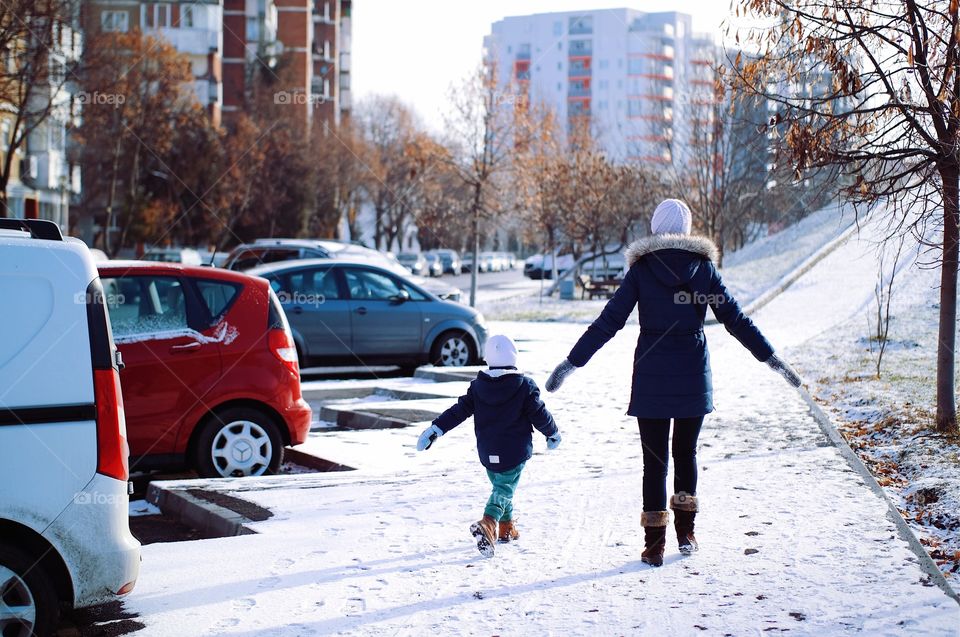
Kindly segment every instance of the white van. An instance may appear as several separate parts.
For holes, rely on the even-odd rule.
[[[55,631],[61,606],[78,608],[108,601],[133,589],[139,570],[140,545],[130,533],[128,515],[128,450],[118,368],[121,364],[114,345],[97,271],[87,246],[75,239],[64,240],[57,225],[47,221],[0,219],[0,368],[0,628],[3,635],[48,635]]]

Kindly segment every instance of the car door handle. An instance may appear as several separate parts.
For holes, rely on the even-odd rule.
[[[187,353],[196,351],[201,348],[201,342],[194,341],[189,343],[178,345],[174,345],[170,347],[170,352],[175,354],[176,353]]]
[[[295,306],[291,308],[292,313],[297,314],[302,314],[304,309],[300,306]]]
[[[366,315],[367,311],[366,307],[361,306],[361,307],[356,308],[355,312],[361,315]]]

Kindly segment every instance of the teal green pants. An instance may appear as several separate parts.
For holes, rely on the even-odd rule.
[[[509,521],[513,519],[513,508],[512,501],[514,493],[524,467],[525,463],[522,463],[516,467],[506,472],[493,472],[487,468],[487,474],[493,488],[483,513],[498,521]]]

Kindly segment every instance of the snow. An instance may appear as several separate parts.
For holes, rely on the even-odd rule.
[[[224,321],[214,327],[210,337],[190,328],[174,329],[158,329],[154,331],[146,332],[141,331],[113,337],[116,345],[142,342],[150,340],[168,340],[176,338],[188,337],[205,344],[220,343],[226,345],[233,343],[239,334],[238,329]],[[142,321],[137,326],[138,330],[143,328]]]
[[[185,627],[203,635],[640,634],[648,631],[682,635],[706,631],[739,635],[789,629],[792,634],[953,634],[960,615],[956,604],[935,587],[925,585],[914,556],[886,517],[886,507],[823,437],[801,398],[717,327],[707,328],[715,368],[718,412],[708,417],[700,448],[702,514],[697,518],[701,552],[681,559],[670,536],[665,567],[653,569],[640,563],[640,447],[635,422],[624,414],[636,326],[630,326],[569,380],[559,394],[545,396],[565,436],[559,450],[547,453],[539,435],[515,499],[521,536],[515,545],[498,546],[494,559],[481,558],[470,539],[467,526],[480,516],[488,491],[469,421],[420,454],[414,447],[420,428],[313,435],[312,442],[329,445],[327,460],[340,461],[338,446],[354,445],[356,454],[375,453],[375,460],[356,472],[200,482],[270,509],[275,517],[252,525],[259,535],[145,546],[141,580],[126,604],[146,624],[145,635],[182,635]],[[523,364],[540,383],[580,332],[582,325],[495,323],[490,327],[517,338]],[[776,313],[763,311],[757,321],[773,329]]]
[[[696,523],[701,552],[682,558],[669,532],[665,565],[657,570],[640,563],[643,540],[640,518],[641,449],[635,421],[625,415],[637,326],[629,325],[584,368],[576,371],[557,394],[543,394],[564,435],[559,450],[547,452],[539,435],[515,498],[520,541],[498,547],[494,559],[479,556],[467,527],[480,516],[490,488],[478,459],[470,420],[443,437],[425,453],[414,450],[423,423],[403,429],[313,432],[302,449],[357,471],[170,483],[221,491],[270,509],[275,516],[251,525],[257,535],[145,546],[140,582],[125,604],[146,626],[143,635],[487,635],[758,634],[789,631],[791,635],[956,635],[960,607],[930,582],[887,514],[888,508],[823,435],[802,398],[717,326],[708,326],[717,411],[707,417],[699,447],[701,512]],[[850,357],[829,358],[860,345],[876,275],[875,248],[868,236],[849,240],[753,317],[775,346],[804,373],[816,395],[821,376],[832,375],[825,387],[839,394],[837,376],[847,372]],[[518,344],[521,365],[541,384],[583,331],[582,323],[493,321],[489,330],[512,335]],[[508,317],[525,308],[552,319],[576,306],[579,322],[602,309],[603,301],[536,306],[518,297],[499,304]],[[420,379],[304,383],[305,396],[339,388],[363,393],[378,385],[421,390],[432,385]],[[917,336],[913,317],[928,301],[926,289],[895,310],[909,340]],[[918,337],[919,347],[894,348],[887,357],[912,356],[930,346]],[[933,473],[901,496],[907,499],[944,476]],[[437,392],[453,397],[465,383],[440,383]],[[877,393],[878,403],[861,409],[876,414],[892,395]],[[918,380],[910,389],[926,396],[931,387]],[[905,276],[904,289],[923,286]],[[956,508],[956,486],[947,502]],[[736,270],[724,275],[732,285]]]

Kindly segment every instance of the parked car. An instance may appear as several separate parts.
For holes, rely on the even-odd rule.
[[[426,259],[424,257],[421,253],[417,252],[418,253],[400,253],[397,257],[398,261],[413,274],[422,276],[425,272],[427,265]]]
[[[480,254],[481,262],[486,272],[498,272],[503,270],[503,261],[497,252],[482,252]]]
[[[472,271],[473,267],[474,260],[474,256],[472,252],[468,252],[463,255],[461,259],[461,273],[468,273]]]
[[[429,252],[424,254],[427,265],[425,276],[438,277],[442,276],[444,269],[440,256],[435,253]]]
[[[553,273],[553,259],[552,255],[535,254],[525,260],[524,265],[524,275],[533,280],[548,279],[552,279]],[[575,261],[572,255],[566,254],[557,257],[557,265],[558,273],[561,274],[573,267]]]
[[[146,252],[140,259],[147,261],[177,263],[182,263],[185,265],[198,266],[203,263],[200,253],[196,249],[190,248],[154,248]]]
[[[455,251],[451,249],[436,249],[431,251],[438,256],[440,260],[442,268],[442,274],[459,274],[461,269],[461,260],[459,254]]]
[[[110,601],[131,591],[138,577],[141,545],[129,532],[127,444],[118,370],[122,367],[114,346],[94,260],[86,246],[77,239],[63,239],[58,226],[49,221],[0,219],[0,292],[8,307],[0,316],[0,384],[4,389],[0,403],[0,635],[47,636],[57,629],[60,607],[79,608]]]
[[[124,360],[123,395],[126,407],[132,468],[136,470],[193,468],[203,477],[258,475],[275,472],[281,465],[284,445],[298,445],[306,439],[312,412],[302,397],[295,345],[280,303],[266,281],[228,270],[141,262],[101,263],[100,270],[115,338]]]
[[[245,271],[263,264],[311,258],[349,259],[362,259],[405,276],[409,273],[397,260],[379,251],[352,244],[328,240],[276,239],[259,240],[253,244],[245,244],[234,249],[224,266],[229,269]],[[463,295],[461,290],[440,281],[432,281],[417,279],[416,284],[444,300],[460,301]],[[425,271],[424,276],[439,276],[439,274],[429,274]],[[434,266],[432,271],[437,272],[440,266]]]
[[[439,299],[407,277],[362,260],[306,260],[260,266],[249,273],[267,279],[281,301],[291,324],[299,358],[303,366],[326,365],[389,364],[412,367],[425,362],[446,366],[463,366],[477,363],[487,335],[482,315],[475,310],[456,303]]]

